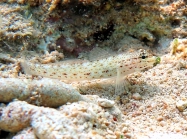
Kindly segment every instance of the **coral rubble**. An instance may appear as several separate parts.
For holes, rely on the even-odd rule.
[[[16,101],[11,103],[6,107],[0,107],[1,114],[0,119],[0,128],[4,130],[13,132],[22,130],[26,127],[31,126],[30,132],[33,132],[35,136],[41,139],[64,138],[89,138],[87,137],[96,138],[119,138],[122,134],[120,130],[125,127],[119,126],[120,121],[113,120],[115,116],[113,115],[106,108],[105,110],[101,107],[95,104],[80,101],[80,102],[64,105],[57,110],[50,108],[39,107],[28,104],[26,102]]]

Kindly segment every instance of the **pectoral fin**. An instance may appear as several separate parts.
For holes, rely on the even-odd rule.
[[[129,92],[128,87],[129,84],[127,80],[125,79],[123,74],[121,74],[120,68],[117,68],[117,74],[115,88],[115,93],[116,95],[127,94]]]

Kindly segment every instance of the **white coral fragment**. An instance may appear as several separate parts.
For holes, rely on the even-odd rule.
[[[110,100],[104,99],[100,99],[102,98],[98,99],[98,102],[99,106],[107,108],[113,107],[115,103],[115,102]]]

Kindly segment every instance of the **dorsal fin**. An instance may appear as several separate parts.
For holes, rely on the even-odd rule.
[[[88,60],[74,59],[70,59],[72,60],[66,60],[53,63],[48,63],[48,64],[53,65],[60,64],[58,65],[63,64],[78,64],[82,63],[89,62]]]
[[[96,47],[92,49],[89,54],[89,60],[92,61],[98,60],[101,59],[106,58],[112,55],[110,54],[105,50],[99,47]]]

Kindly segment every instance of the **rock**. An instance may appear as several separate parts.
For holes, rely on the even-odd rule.
[[[98,99],[98,105],[102,107],[109,108],[114,106],[115,102],[110,100],[104,99]]]
[[[136,100],[141,100],[142,98],[142,96],[138,93],[136,93],[132,95],[132,98]]]
[[[187,100],[185,101],[180,100],[180,102],[179,100],[176,104],[177,109],[181,112],[185,110],[183,109],[186,109],[187,105]]]

